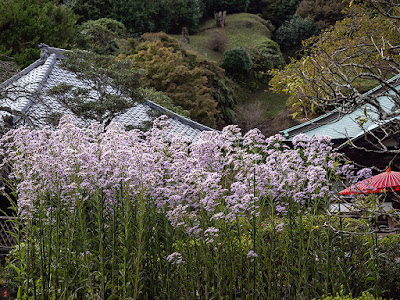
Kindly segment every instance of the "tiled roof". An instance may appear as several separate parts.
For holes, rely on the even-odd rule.
[[[338,110],[334,110],[309,121],[287,129],[282,131],[281,132],[288,141],[292,141],[293,137],[299,134],[304,134],[309,137],[330,136],[332,140],[351,139],[355,139],[363,135],[367,132],[371,131],[391,120],[376,122],[371,120],[379,120],[377,114],[371,106],[367,104],[361,106],[352,112],[347,114],[341,114]],[[395,93],[392,91],[387,91],[380,85],[363,95],[366,97],[372,94],[379,96],[377,98],[384,110],[389,111],[393,108],[395,104],[391,96]],[[400,90],[400,85],[398,81],[400,74],[388,80],[395,83],[396,88]],[[365,111],[367,111],[369,116],[361,127],[359,120],[361,118],[365,119]],[[396,119],[400,119],[399,115]]]
[[[5,106],[22,113],[27,114],[32,118],[33,125],[41,127],[49,123],[48,117],[52,114],[73,114],[69,109],[54,97],[46,93],[52,88],[62,83],[66,83],[78,87],[86,87],[85,83],[79,79],[75,74],[60,67],[59,64],[62,57],[63,49],[54,48],[41,44],[42,51],[41,58],[5,82],[0,84],[0,88],[9,92],[13,100],[0,100],[0,106]],[[113,119],[128,127],[138,128],[153,120],[148,112],[152,112],[157,115],[166,114],[169,118],[168,136],[178,135],[189,141],[193,141],[197,139],[202,131],[209,131],[214,129],[198,123],[177,114],[149,100],[143,102],[137,103],[122,114]],[[79,125],[84,126],[88,125],[89,121],[75,116]],[[21,118],[17,118],[18,124],[23,124],[24,120]],[[0,117],[9,114],[0,110]]]

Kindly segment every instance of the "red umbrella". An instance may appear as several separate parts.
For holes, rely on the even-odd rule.
[[[369,178],[353,185],[339,192],[340,195],[359,194],[375,193],[391,191],[396,191],[400,190],[400,172],[391,171],[389,166],[386,171],[371,178]]]

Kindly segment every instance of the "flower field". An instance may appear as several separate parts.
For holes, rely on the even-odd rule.
[[[9,132],[1,140],[2,168],[12,168],[7,179],[17,200],[15,207],[18,245],[10,255],[6,268],[18,299],[310,299],[337,293],[342,290],[356,294],[369,290],[375,294],[394,297],[400,288],[393,278],[400,270],[396,262],[400,241],[396,236],[380,239],[371,233],[369,220],[348,220],[329,215],[326,211],[337,193],[334,187],[340,181],[351,183],[370,176],[370,170],[354,171],[354,167],[333,150],[328,139],[308,139],[298,135],[290,149],[279,135],[266,138],[256,129],[244,135],[234,126],[228,126],[221,132],[204,132],[198,141],[190,144],[178,137],[167,137],[168,122],[162,118],[157,119],[152,129],[145,133],[135,130],[127,131],[119,124],[113,123],[105,129],[98,124],[83,129],[76,126],[70,117],[63,117],[57,130],[20,128]]]

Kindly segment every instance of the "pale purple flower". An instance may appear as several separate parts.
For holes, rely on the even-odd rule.
[[[307,213],[309,202],[332,198],[333,190],[327,174],[340,176],[351,182],[359,178],[368,176],[369,170],[362,170],[356,174],[351,164],[343,164],[340,154],[334,152],[329,139],[298,136],[293,139],[293,150],[283,144],[284,136],[278,135],[265,138],[258,129],[250,131],[243,136],[237,126],[228,126],[221,132],[203,132],[198,141],[190,144],[178,136],[171,136],[168,132],[168,120],[164,117],[157,119],[151,129],[145,133],[136,130],[126,131],[121,124],[112,123],[106,128],[97,122],[86,128],[78,128],[71,117],[62,117],[57,130],[20,128],[7,132],[0,141],[0,149],[5,158],[0,167],[10,164],[13,168],[10,178],[17,182],[16,190],[19,196],[18,205],[20,213],[27,216],[35,212],[38,200],[45,194],[59,197],[72,213],[76,201],[87,201],[91,193],[101,189],[105,196],[104,214],[106,218],[110,216],[121,186],[134,205],[136,196],[140,195],[151,201],[160,213],[164,213],[173,226],[192,237],[216,240],[221,222],[234,222],[239,217],[257,217],[260,213],[260,206],[267,200],[273,199],[277,213],[283,214],[290,209],[288,199],[292,199],[298,213]]]
[[[185,261],[183,261],[181,253],[177,252],[175,252],[171,254],[167,257],[167,261],[171,263],[172,264],[177,264],[177,265],[185,263]]]
[[[249,261],[254,261],[254,259],[258,257],[258,255],[255,251],[251,250],[250,250],[247,255],[247,259],[248,258],[251,260]]]
[[[275,230],[279,232],[283,231],[283,229],[284,223],[279,223],[281,224],[276,225],[275,229],[277,229]]]

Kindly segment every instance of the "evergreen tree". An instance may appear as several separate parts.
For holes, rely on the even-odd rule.
[[[76,22],[77,16],[73,14],[71,10],[64,6],[57,4],[57,1],[39,0],[0,0],[1,13],[0,14],[0,53],[5,55],[14,57],[20,67],[24,67],[31,63],[39,57],[40,51],[38,47],[38,43],[45,43],[57,47],[66,47],[73,37],[74,33],[74,25]]]
[[[309,38],[314,35],[318,34],[320,30],[319,26],[314,21],[309,18],[303,18],[296,14],[295,14],[291,20],[285,22],[282,26],[278,28],[275,34],[276,36],[276,41],[280,46],[282,50],[289,50],[295,48],[301,47],[302,41]]]
[[[222,11],[226,10],[228,14],[238,13],[243,12],[247,12],[249,7],[250,1],[251,0],[203,0],[204,4],[204,8],[205,16],[208,17],[213,17],[214,12],[218,11]]]
[[[187,27],[190,32],[195,32],[199,25],[202,15],[203,10],[202,1],[198,0],[162,0],[158,1],[138,0],[76,0],[71,5],[72,9],[78,14],[82,16],[81,21],[96,20],[100,18],[111,18],[123,23],[127,27],[128,33],[134,36],[139,36],[144,33],[162,31],[172,33],[180,33],[183,27]]]

